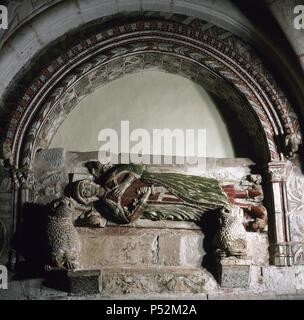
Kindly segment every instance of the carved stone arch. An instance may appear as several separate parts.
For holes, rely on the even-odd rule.
[[[185,75],[204,85],[204,81],[200,77],[200,70],[209,70],[218,79],[231,85],[246,101],[251,108],[258,120],[257,133],[262,129],[266,143],[264,162],[276,160],[283,160],[284,154],[288,156],[282,142],[282,137],[297,132],[299,125],[296,117],[282,93],[251,63],[235,50],[221,40],[217,33],[202,32],[195,29],[178,23],[158,20],[144,20],[113,27],[103,31],[78,44],[59,57],[43,70],[40,76],[30,85],[21,99],[11,119],[5,140],[5,145],[11,145],[14,157],[14,163],[17,167],[25,165],[29,165],[34,156],[37,133],[42,131],[52,112],[60,116],[63,111],[68,114],[69,110],[58,110],[58,106],[63,104],[69,97],[75,99],[78,82],[91,75],[99,67],[111,73],[111,69],[120,58],[123,64],[117,74],[103,74],[108,79],[100,79],[100,85],[126,73],[147,67],[147,62],[143,57],[153,53],[173,57],[164,64],[159,65],[154,60],[149,63],[162,70]],[[142,62],[132,70],[128,69],[128,60],[137,56],[142,58]],[[198,66],[193,74],[187,76],[187,70],[183,70],[183,62]],[[22,156],[20,146],[24,146]]]
[[[260,152],[260,159],[268,159],[270,156],[266,145],[267,143],[263,128],[258,122],[257,116],[248,104],[245,97],[236,91],[228,82],[221,78],[208,68],[194,60],[189,60],[182,56],[171,53],[165,52],[138,51],[137,53],[123,56],[119,56],[104,62],[99,65],[95,65],[92,61],[84,66],[85,73],[80,68],[68,78],[69,86],[65,80],[56,88],[50,98],[44,104],[45,108],[42,108],[35,117],[32,127],[27,136],[26,147],[23,151],[23,159],[22,166],[26,165],[30,166],[34,159],[37,150],[47,148],[59,126],[78,103],[95,89],[127,74],[143,70],[156,69],[162,71],[180,75],[188,78],[201,85],[210,93],[224,100],[225,104],[244,127],[251,136],[256,146],[256,150]],[[95,67],[91,70],[87,67],[91,64]],[[96,61],[97,57],[92,60]]]
[[[58,127],[71,110],[82,98],[91,93],[93,89],[128,73],[147,68],[156,67],[161,70],[189,77],[203,86],[207,87],[206,75],[212,79],[211,84],[208,90],[218,94],[214,85],[220,83],[222,88],[226,88],[234,98],[229,101],[240,101],[231,107],[254,139],[257,150],[261,152],[260,162],[266,166],[270,161],[271,182],[272,189],[270,191],[276,216],[275,227],[275,248],[279,258],[273,261],[280,265],[292,264],[288,247],[289,239],[288,227],[284,222],[286,210],[279,206],[284,202],[284,165],[280,162],[291,156],[282,138],[299,133],[299,124],[296,116],[284,95],[273,79],[252,52],[249,57],[241,52],[238,46],[241,42],[238,38],[215,26],[206,27],[207,23],[201,22],[200,28],[186,25],[181,22],[149,19],[141,19],[110,27],[80,42],[59,56],[41,71],[39,76],[28,86],[10,118],[8,129],[5,133],[4,144],[12,149],[13,161],[15,168],[30,168],[35,156],[37,149],[47,147]],[[276,199],[272,193],[279,187],[280,198]],[[23,192],[24,198],[20,201],[26,200],[27,194]],[[278,170],[283,174],[278,177]]]

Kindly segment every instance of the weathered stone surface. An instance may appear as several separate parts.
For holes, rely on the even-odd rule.
[[[201,266],[204,254],[206,254],[203,248],[203,241],[204,237],[201,231],[189,231],[184,230],[170,234],[167,233],[160,234],[159,239],[159,244],[158,263],[162,265],[173,266],[186,266],[197,267]]]
[[[195,294],[207,292],[216,289],[218,286],[214,278],[204,269],[192,269],[168,267],[157,268],[148,267],[150,268],[129,268],[107,269],[102,270],[103,278],[102,282],[104,294],[137,294],[158,293],[162,294],[173,293]]]
[[[292,243],[292,251],[294,254],[294,264],[297,265],[304,265],[304,242],[294,242],[296,243]]]
[[[20,282],[12,282],[14,283],[9,284],[9,285],[8,289],[3,290],[2,288],[0,291],[0,300],[19,300],[26,299],[22,286]]]
[[[278,267],[270,266],[272,267],[267,267],[262,269],[263,275],[263,285],[264,291],[270,291],[278,293],[288,293],[295,292],[295,268],[293,267],[282,268]]]
[[[156,258],[157,246],[157,234],[149,230],[149,231],[142,232],[137,229],[118,228],[93,229],[83,228],[78,228],[82,240],[81,263],[81,268],[95,268],[112,265],[114,266],[123,265],[153,264]]]
[[[265,267],[251,266],[250,281],[250,291],[255,293],[270,292],[274,293],[287,294],[304,291],[304,272],[302,266],[298,266],[284,267],[286,268],[271,266]]]
[[[278,294],[271,292],[266,292],[262,294],[258,294],[252,293],[245,291],[241,291],[243,292],[230,293],[232,292],[224,292],[212,294],[208,294],[207,297],[208,300],[302,300],[304,296],[302,293],[296,294]]]
[[[45,204],[51,201],[64,195],[64,189],[68,183],[69,179],[68,174],[59,170],[58,171],[46,172],[41,168],[36,171],[37,182],[35,186],[35,202],[38,203]]]
[[[249,284],[250,274],[250,260],[231,258],[223,258],[218,264],[219,282],[222,288],[248,288]]]
[[[197,266],[197,267],[202,265],[204,255],[206,255],[203,245],[204,240],[204,236],[201,231],[199,232],[193,232],[190,234],[181,236],[180,245],[180,253],[181,265],[184,266]]]
[[[200,226],[193,222],[185,221],[172,221],[166,220],[154,221],[146,219],[140,219],[127,225],[121,226],[126,228],[135,227],[143,228],[164,229],[178,229],[201,230]],[[113,222],[109,221],[106,226],[117,226],[117,224]]]
[[[295,267],[295,286],[296,290],[304,290],[304,268],[302,267]]]
[[[62,148],[54,148],[52,149],[48,149],[40,151],[41,152],[37,154],[37,161],[41,163],[41,165],[45,165],[47,168],[52,169],[57,169],[63,167],[65,162],[65,150]]]
[[[7,300],[32,299],[47,300],[52,299],[77,300],[132,299],[182,299],[235,300],[279,300],[304,299],[303,280],[301,267],[268,267],[258,268],[254,271],[260,275],[254,285],[260,288],[250,286],[248,289],[242,288],[221,288],[210,275],[205,270],[201,269],[166,267],[148,268],[104,268],[102,271],[102,277],[103,289],[101,293],[87,294],[74,294],[70,295],[65,291],[50,287],[44,280],[39,278],[35,279],[15,280],[9,277],[9,290],[0,290],[0,300]],[[280,285],[278,282],[277,288],[266,288],[262,280],[264,276],[268,277],[266,272],[276,275],[274,269],[280,269],[283,277],[294,271],[296,287],[288,291],[285,290],[275,291]]]
[[[263,285],[263,271],[262,267],[258,266],[253,266],[252,264],[251,268],[250,273],[249,287],[250,291],[257,293],[257,292],[261,292],[264,290]]]
[[[250,256],[253,265],[269,265],[269,248],[268,235],[265,233],[247,232],[247,236],[248,246],[247,245],[248,252],[248,256]]]
[[[47,300],[53,297],[67,297],[67,292],[49,287],[45,285],[45,281],[40,278],[34,279],[14,280],[10,274],[8,284],[8,290],[0,290],[0,300],[34,300],[32,299],[41,300]]]
[[[67,273],[68,281],[68,291],[73,294],[79,294],[77,295],[88,294],[95,294],[100,293],[102,289],[101,284],[101,271],[99,270],[76,270],[78,271],[69,272]]]
[[[203,235],[201,231],[195,230],[145,229],[147,228],[137,228],[119,227],[108,227],[101,229],[78,228],[82,241],[81,266],[84,268],[98,268],[104,266],[111,266],[150,265],[179,266],[200,267],[205,253],[203,247]]]
[[[171,266],[175,266],[180,265],[181,261],[180,256],[181,237],[177,235],[173,234],[171,235],[160,235],[159,238],[159,244],[158,259],[159,263],[164,265]]]

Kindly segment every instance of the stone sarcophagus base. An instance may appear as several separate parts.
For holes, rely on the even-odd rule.
[[[83,269],[109,267],[108,266],[118,267],[125,266],[123,267],[168,266],[193,267],[202,267],[203,259],[206,253],[203,247],[204,239],[204,235],[198,226],[192,223],[174,222],[154,222],[141,220],[136,223],[137,227],[115,226],[108,226],[105,228],[77,228],[81,239],[81,244],[80,265]]]
[[[258,258],[244,259],[223,258],[218,262],[211,249],[209,237],[203,233],[201,226],[187,222],[165,221],[152,221],[141,219],[134,224],[122,226],[109,223],[105,228],[92,228],[78,227],[81,243],[81,254],[79,270],[66,273],[67,289],[73,294],[83,294],[96,293],[99,289],[101,294],[107,296],[135,296],[156,294],[173,295],[196,295],[205,294],[223,289],[247,289],[249,285],[251,265],[267,265],[269,257],[267,254],[261,255],[258,251],[267,252],[268,239],[266,235],[255,233],[249,234],[248,240],[249,253]],[[259,250],[254,249],[257,242]]]
[[[81,239],[81,250],[80,266],[81,270],[75,273],[92,269],[101,269],[102,286],[102,293],[111,295],[142,294],[196,294],[205,293],[216,289],[218,285],[214,277],[202,266],[204,258],[207,254],[204,249],[204,235],[199,226],[193,223],[160,221],[156,222],[141,220],[129,226],[110,225],[104,228],[77,228]]]

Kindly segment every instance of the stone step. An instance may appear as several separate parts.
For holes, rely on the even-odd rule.
[[[200,268],[164,267],[160,267],[132,268],[128,267],[112,268],[108,267],[101,270],[102,294],[112,296],[117,295],[160,294],[164,295],[171,294],[198,294],[210,292],[218,289],[218,284],[211,274],[206,269]]]
[[[126,266],[169,266],[192,267],[201,267],[205,251],[203,246],[204,236],[201,230],[157,228],[147,228],[117,227],[113,227],[99,228],[95,229],[89,228],[78,228],[82,243],[81,258],[81,268],[86,269],[98,269],[109,266],[113,267]]]
[[[56,270],[46,273],[45,284],[50,287],[56,289],[63,290],[75,295],[92,294],[101,294],[105,296],[138,295],[144,295],[159,294],[163,295],[178,294],[203,294],[217,290],[219,286],[213,276],[205,268],[191,268],[160,266],[153,267],[106,267],[101,269],[79,269],[74,271]]]

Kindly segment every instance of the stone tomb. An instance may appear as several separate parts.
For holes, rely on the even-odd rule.
[[[219,225],[218,217],[211,212],[205,213],[200,221],[173,221],[167,220],[153,221],[145,217],[124,225],[103,217],[102,227],[82,226],[76,227],[80,243],[79,263],[73,271],[55,270],[49,271],[46,277],[49,282],[65,282],[65,290],[78,294],[90,294],[99,292],[111,296],[122,295],[161,294],[200,294],[216,292],[222,288],[249,288],[252,270],[269,265],[267,225],[259,229],[254,227],[257,219],[246,215],[247,206],[251,204],[243,201],[244,212],[243,225],[246,229],[247,245],[246,256],[225,258],[215,255],[214,238]],[[70,193],[69,186],[73,183],[84,180],[97,181],[87,164],[97,159],[97,152],[82,153],[76,152],[66,152],[61,149],[51,149],[38,152],[33,170],[34,187],[30,188],[28,200],[24,205],[42,215],[41,208],[48,208],[51,202]],[[254,166],[252,162],[246,159],[212,159],[208,158],[203,171],[197,166],[163,166],[150,166],[151,172],[176,172],[188,175],[200,175],[218,180],[229,194],[230,186],[245,187]],[[73,212],[73,223],[83,213],[78,207]],[[33,255],[25,254],[20,250],[25,260],[33,260]],[[263,202],[263,196],[258,200]]]

